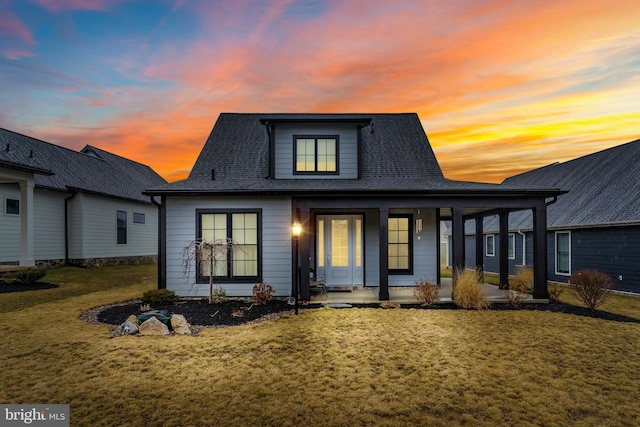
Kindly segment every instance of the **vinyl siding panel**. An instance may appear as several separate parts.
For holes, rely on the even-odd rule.
[[[275,131],[275,170],[277,179],[354,179],[358,178],[357,149],[357,127],[353,125],[309,124],[277,124]],[[294,135],[339,135],[339,157],[338,161],[339,175],[294,175],[294,144],[293,139]]]
[[[88,195],[83,195],[73,202],[79,203],[81,221],[70,225],[73,234],[81,235],[82,249],[79,256],[71,256],[71,258],[98,258],[153,255],[157,255],[157,208],[151,205],[124,201]],[[116,225],[116,211],[123,211],[127,213],[127,244],[117,244]],[[145,224],[133,224],[133,212],[145,214]]]
[[[36,189],[34,190],[34,204],[36,208],[34,212],[34,258],[37,260],[53,260],[65,258],[65,198],[70,196],[66,193]]]
[[[21,219],[20,215],[10,214],[6,214],[6,198],[20,200],[20,189],[18,184],[0,184],[0,202],[2,205],[0,215],[0,234],[1,238],[0,251],[0,262],[6,263],[9,262],[18,262],[20,258],[21,246],[20,240],[21,238]]]
[[[262,278],[274,287],[276,296],[283,297],[289,295],[291,290],[292,252],[290,232],[291,218],[291,201],[289,197],[264,197],[252,198],[218,197],[214,198],[194,197],[170,197],[166,199],[167,219],[167,257],[166,261],[167,281],[167,288],[183,296],[209,296],[209,284],[196,284],[195,279],[195,263],[191,267],[188,277],[184,274],[182,264],[182,248],[190,241],[196,238],[196,209],[242,209],[253,210],[262,209]],[[227,283],[223,285],[229,296],[251,296],[254,283]]]

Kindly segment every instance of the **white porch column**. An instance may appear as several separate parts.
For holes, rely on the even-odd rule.
[[[20,181],[21,197],[20,204],[21,226],[21,255],[19,263],[20,266],[35,266],[34,251],[34,230],[33,217],[34,183],[32,179],[24,181]]]

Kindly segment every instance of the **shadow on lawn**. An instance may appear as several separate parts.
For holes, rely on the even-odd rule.
[[[190,324],[202,326],[231,326],[249,323],[264,317],[293,310],[292,306],[281,300],[273,300],[264,305],[253,305],[248,301],[234,300],[217,304],[209,304],[206,299],[191,299],[180,301],[174,305],[153,307],[154,309],[165,310],[171,313],[184,315]],[[488,310],[520,311],[526,310],[546,311],[569,314],[620,322],[640,323],[640,319],[598,310],[592,311],[584,307],[559,302],[546,304],[523,304],[516,308],[504,303],[493,303]],[[140,300],[107,307],[98,310],[97,322],[115,325],[119,325],[124,322],[129,315],[143,313],[140,309]],[[424,307],[418,304],[404,304],[398,309],[443,310],[463,310],[451,302]],[[399,308],[381,308],[379,304],[355,304],[348,304],[352,308],[374,308],[386,310]],[[322,307],[321,303],[300,306],[304,309],[314,309]],[[233,315],[241,311],[243,316]]]
[[[43,282],[37,282],[32,284],[12,283],[7,283],[1,280],[0,281],[0,293],[25,292],[23,291],[40,290],[47,289],[58,288],[59,286],[55,284]]]

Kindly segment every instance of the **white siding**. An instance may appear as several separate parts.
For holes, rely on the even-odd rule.
[[[261,209],[262,215],[261,229],[262,233],[262,271],[263,279],[274,287],[276,296],[284,297],[290,294],[292,265],[290,229],[291,222],[291,201],[289,197],[258,198],[224,197],[211,198],[189,197],[167,197],[166,202],[167,215],[166,234],[166,262],[167,288],[183,296],[208,296],[209,292],[208,284],[195,284],[195,264],[191,266],[189,276],[185,276],[182,266],[182,248],[190,241],[196,238],[196,209]],[[222,284],[229,296],[251,296],[254,283],[242,283]]]
[[[100,258],[157,255],[157,227],[158,211],[156,206],[83,194],[79,194],[72,200],[73,204],[69,225],[73,243],[73,254],[70,250],[70,258],[76,259]],[[117,211],[123,211],[127,213],[127,244],[117,244],[117,238],[116,215]],[[145,213],[145,224],[133,224],[133,213]]]
[[[312,179],[356,179],[358,171],[357,158],[357,129],[356,125],[318,124],[277,124],[275,131],[275,159],[276,179],[293,179],[297,178]],[[293,135],[339,135],[339,175],[294,175],[293,140]]]
[[[21,236],[21,219],[20,215],[10,214],[6,214],[6,198],[20,200],[20,189],[18,184],[0,184],[0,201],[2,210],[0,213],[0,262],[16,262],[20,260],[21,246],[20,242]]]

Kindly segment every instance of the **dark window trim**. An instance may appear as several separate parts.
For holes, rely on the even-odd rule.
[[[9,215],[20,215],[20,199],[6,198],[5,201],[5,213]],[[17,211],[10,211],[9,206],[10,201],[11,202],[15,202],[17,205]]]
[[[262,209],[196,209],[196,228],[195,232],[197,240],[202,237],[202,232],[201,228],[202,224],[202,214],[227,214],[227,237],[231,238],[232,226],[232,214],[239,213],[250,214],[257,214],[257,240],[258,272],[256,276],[232,276],[232,251],[229,251],[227,259],[227,277],[218,276],[214,276],[214,283],[237,283],[258,282],[262,281],[262,223]],[[201,258],[196,259],[196,283],[200,284],[209,283],[209,276],[203,276],[201,273]]]
[[[340,151],[339,147],[340,147],[339,135],[293,135],[293,175],[339,175],[340,166],[339,155]],[[336,143],[336,171],[317,171],[318,161],[317,139],[335,139]],[[297,171],[296,167],[297,163],[297,139],[315,139],[315,171]]]
[[[388,215],[388,219],[397,218],[408,218],[408,261],[409,261],[407,269],[394,269],[388,268],[388,273],[391,275],[413,275],[413,229],[413,214],[404,214],[400,213],[396,214],[390,214]],[[391,243],[387,242],[387,246]],[[387,249],[387,257],[388,255],[388,247]]]
[[[117,224],[116,225],[116,243],[119,245],[127,245],[127,212],[125,211],[117,210],[116,217]],[[121,227],[121,221],[124,221],[124,225],[125,226]],[[124,214],[124,217],[122,219],[120,214]]]

